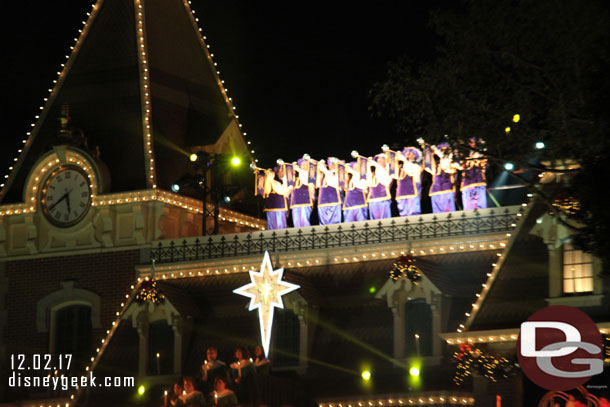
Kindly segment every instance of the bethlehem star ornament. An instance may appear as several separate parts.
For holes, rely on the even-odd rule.
[[[262,262],[260,271],[249,270],[249,275],[252,282],[232,291],[236,294],[242,295],[250,298],[249,312],[250,311],[258,308],[262,345],[266,356],[268,356],[269,350],[274,311],[274,307],[283,308],[282,296],[300,288],[300,286],[282,280],[284,268],[280,268],[276,270],[273,269],[268,251],[266,251]]]

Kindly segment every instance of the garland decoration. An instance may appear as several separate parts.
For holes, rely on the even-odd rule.
[[[389,276],[394,282],[401,278],[405,277],[411,281],[414,285],[418,285],[418,284],[422,277],[421,272],[415,264],[415,258],[410,255],[400,255],[394,263],[392,268],[389,272]]]
[[[144,281],[141,283],[140,290],[136,296],[134,300],[140,304],[142,304],[146,302],[150,302],[154,304],[163,304],[165,299],[165,295],[158,289],[156,280],[150,280],[148,281]]]
[[[479,349],[475,348],[468,344],[461,344],[458,351],[453,354],[453,358],[457,360],[456,372],[453,380],[456,385],[461,385],[467,377],[476,372],[490,380],[496,382],[502,379],[506,379],[517,371],[515,362],[511,361],[507,358],[502,356],[495,356],[484,352]]]
[[[573,197],[565,194],[559,193],[552,203],[552,205],[555,209],[556,212],[560,213],[562,212],[568,215],[572,216],[576,214],[581,208],[580,206],[580,202]]]

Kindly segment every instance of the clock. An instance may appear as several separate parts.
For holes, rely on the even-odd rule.
[[[65,165],[59,167],[50,174],[45,181],[41,190],[41,201],[42,210],[47,219],[53,224],[60,227],[66,227],[71,226],[79,222],[87,213],[91,205],[91,190],[89,177],[85,171],[78,167],[73,165]]]

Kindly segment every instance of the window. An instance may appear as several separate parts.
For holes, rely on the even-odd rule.
[[[55,325],[53,331],[55,335],[54,350],[54,354],[71,354],[73,358],[73,366],[85,367],[88,359],[91,355],[91,334],[92,330],[91,315],[91,307],[86,305],[77,304],[67,306],[60,308],[55,311],[54,320]]]
[[[174,345],[174,333],[172,327],[168,324],[166,320],[159,320],[149,324],[149,358],[148,371],[149,375],[158,375],[171,374],[173,371]]]
[[[575,249],[571,244],[567,243],[563,245],[563,290],[564,294],[571,294],[592,292],[594,288],[593,264],[591,255]]]
[[[406,319],[405,324],[406,357],[421,356],[428,356],[432,355],[432,345],[433,341],[432,330],[432,312],[429,304],[427,304],[423,298],[412,299],[404,303]]]

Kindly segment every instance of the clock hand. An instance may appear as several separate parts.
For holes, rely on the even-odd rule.
[[[66,201],[68,210],[68,214],[70,214],[71,210],[70,207],[70,203],[69,194],[71,191],[71,190],[66,193],[67,198]]]
[[[68,192],[65,194],[57,201],[48,208],[49,211],[53,210],[58,204],[68,197],[69,192]]]

